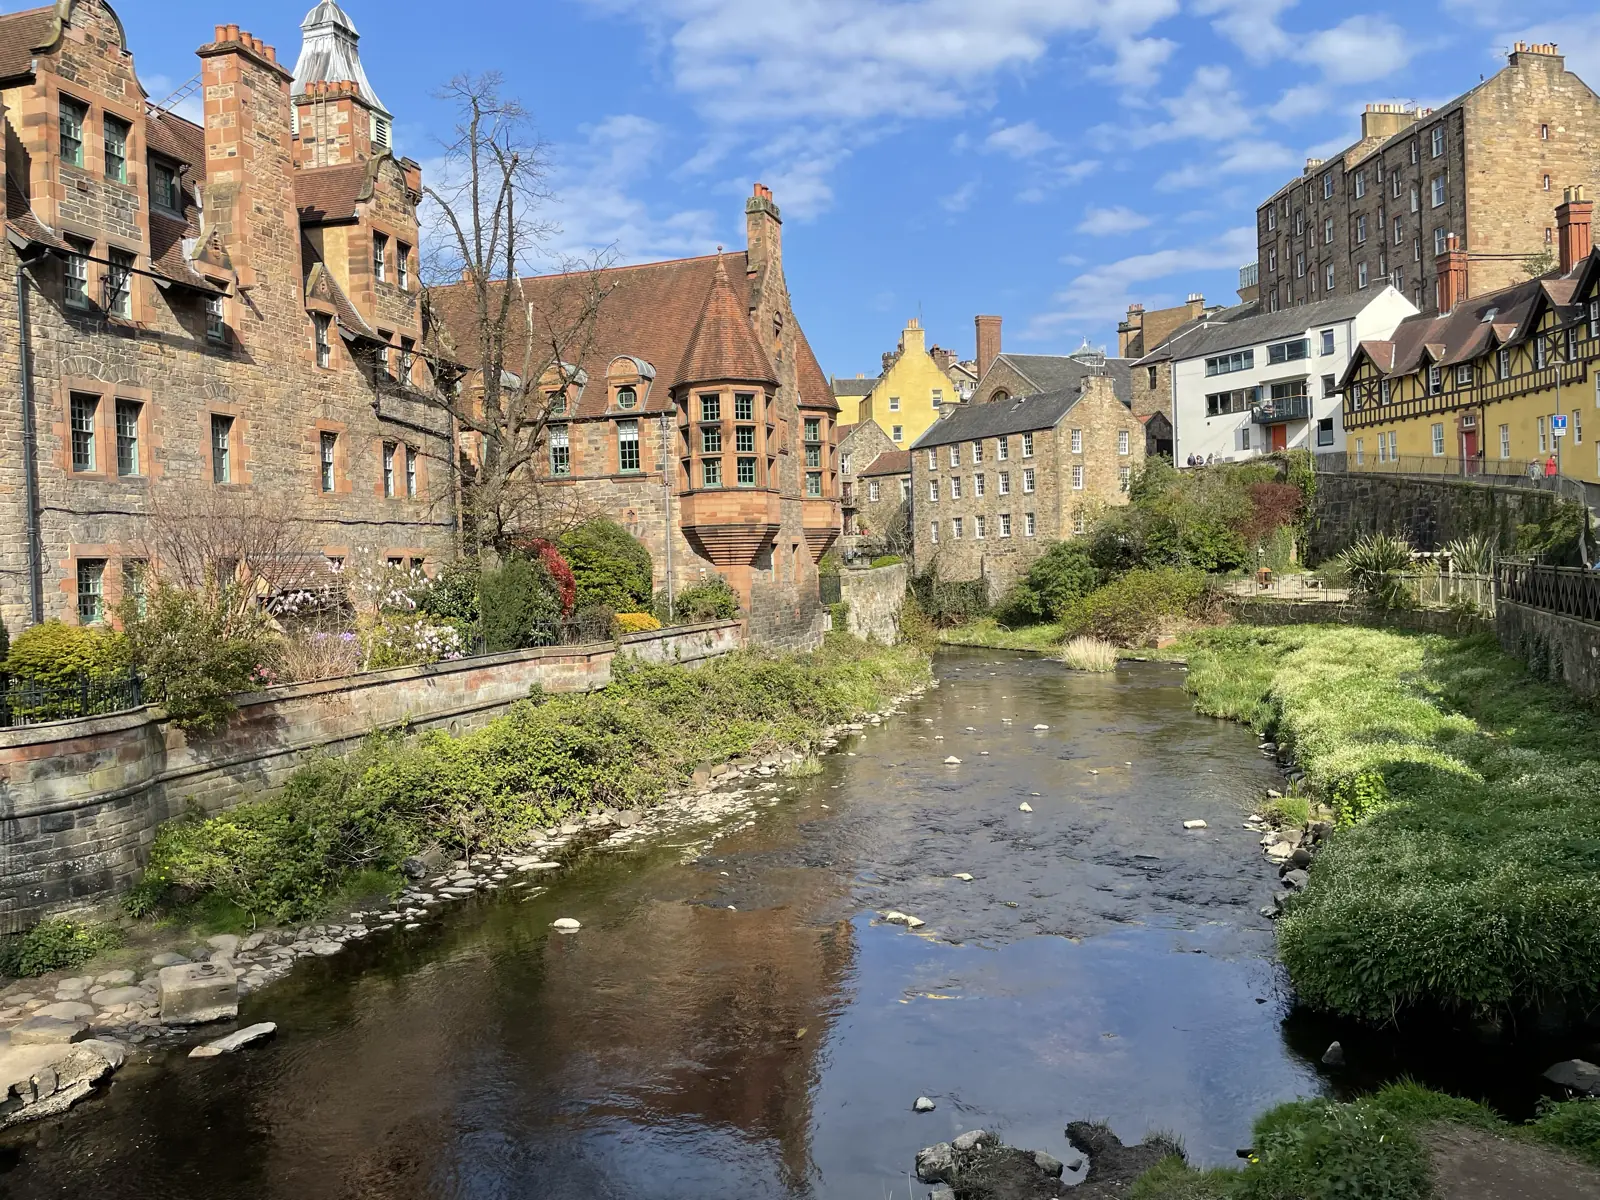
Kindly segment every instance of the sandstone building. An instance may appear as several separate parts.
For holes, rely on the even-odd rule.
[[[449,491],[450,430],[420,398],[431,368],[412,353],[422,337],[417,270],[419,167],[389,150],[389,119],[360,66],[355,27],[334,0],[321,0],[304,20],[305,49],[294,72],[279,61],[275,49],[234,25],[220,25],[197,53],[205,122],[199,126],[151,103],[139,81],[123,23],[104,0],[62,0],[0,18],[0,98],[4,105],[5,270],[14,283],[0,304],[0,616],[11,629],[50,617],[94,621],[134,583],[152,507],[242,497],[268,522],[299,516],[313,533],[309,569],[358,555],[421,563],[451,552],[455,525]]]
[[[1329,160],[1308,160],[1302,175],[1280,188],[1258,208],[1259,297],[1266,312],[1391,284],[1422,311],[1437,308],[1435,263],[1450,235],[1474,264],[1471,285],[1477,295],[1521,280],[1526,258],[1554,248],[1553,204],[1568,186],[1594,186],[1600,173],[1600,98],[1566,66],[1555,45],[1518,43],[1503,70],[1436,111],[1369,104],[1362,118],[1361,139]]]
[[[825,615],[819,602],[816,563],[841,533],[836,426],[838,406],[794,313],[783,274],[781,215],[770,190],[758,184],[746,204],[747,251],[609,269],[598,274],[606,295],[578,345],[562,348],[573,382],[549,396],[551,419],[537,463],[545,485],[574,489],[579,507],[604,513],[625,526],[651,550],[660,589],[676,590],[721,575],[738,591],[757,640],[800,645],[819,637]],[[432,289],[429,296],[462,361],[471,369],[475,299],[471,282]],[[570,278],[557,275],[521,279],[519,300],[541,311],[559,309]],[[526,327],[513,322],[505,361],[521,361]]]

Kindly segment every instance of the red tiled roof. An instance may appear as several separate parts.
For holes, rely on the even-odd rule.
[[[151,110],[146,125],[146,142],[148,149],[189,166],[189,180],[197,184],[204,180],[206,163],[204,130],[199,126],[173,113],[159,110]]]
[[[802,330],[797,323],[795,333],[798,348],[796,365],[800,407],[838,413],[839,407],[834,392],[821,368]]]
[[[710,289],[704,298],[677,371],[677,379],[682,382],[739,381],[777,383],[777,377],[751,326],[747,304],[735,294],[721,254],[716,259]]]
[[[372,193],[370,164],[354,163],[344,165],[297,170],[295,177],[296,203],[302,221],[318,224],[354,220],[357,202],[370,198]]]
[[[858,473],[860,477],[903,475],[911,473],[911,452],[907,450],[893,450],[882,453],[865,469]]]
[[[164,215],[152,209],[149,214],[152,271],[174,282],[187,286],[213,291],[220,290],[192,267],[184,246],[185,239],[196,236],[197,232],[189,222]]]
[[[7,79],[28,74],[32,69],[33,51],[51,45],[58,34],[56,5],[48,6],[0,16],[0,79]]]
[[[7,223],[11,230],[28,241],[37,242],[60,249],[65,249],[65,243],[36,218],[27,199],[14,179],[9,174],[6,180],[5,213]]]

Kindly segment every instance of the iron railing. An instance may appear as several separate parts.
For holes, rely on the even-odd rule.
[[[840,603],[842,599],[842,590],[841,579],[838,574],[824,574],[819,576],[819,594],[821,602],[826,605]]]
[[[1497,593],[1501,600],[1536,608],[1591,622],[1600,623],[1600,573],[1588,569],[1529,564],[1500,563],[1498,568]]]
[[[1251,421],[1256,424],[1271,424],[1307,420],[1310,414],[1310,399],[1304,395],[1291,396],[1266,399],[1255,404],[1251,410]]]
[[[138,708],[143,704],[141,679],[135,671],[108,677],[99,677],[82,674],[62,683],[42,683],[35,681],[8,680],[0,684],[0,728],[33,725],[51,721],[106,715]]]

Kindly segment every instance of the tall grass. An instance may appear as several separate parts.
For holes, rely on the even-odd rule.
[[[1243,719],[1291,746],[1314,795],[1333,806],[1343,827],[1316,862],[1308,891],[1291,903],[1277,930],[1280,953],[1303,1000],[1324,1009],[1379,1022],[1416,1007],[1484,1016],[1600,1002],[1600,763],[1600,720],[1564,692],[1533,680],[1487,637],[1458,640],[1342,627],[1204,630],[1192,636],[1190,685],[1204,711]]]
[[[1071,668],[1088,672],[1105,673],[1113,671],[1117,663],[1118,653],[1116,645],[1105,640],[1084,636],[1071,639],[1062,646],[1056,657]]]

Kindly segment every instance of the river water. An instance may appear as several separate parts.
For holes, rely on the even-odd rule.
[[[1230,1163],[1260,1110],[1283,1099],[1330,1090],[1316,1063],[1327,1030],[1293,1020],[1262,906],[1276,880],[1240,819],[1278,775],[1247,729],[1194,715],[1177,666],[1131,663],[1104,677],[1070,673],[1051,661],[955,650],[937,658],[941,686],[824,758],[821,775],[776,782],[755,814],[629,850],[582,854],[546,894],[493,893],[447,911],[413,932],[353,945],[335,959],[303,961],[287,979],[247,999],[240,1021],[277,1021],[277,1041],[225,1058],[189,1061],[182,1052],[124,1067],[106,1093],[9,1141],[0,1166],[0,1193],[13,1197],[138,1195],[143,1200],[326,1200],[377,1197],[681,1200],[921,1196],[908,1176],[916,1149],[976,1126],[1067,1159],[1066,1121],[1104,1117],[1129,1141],[1156,1127],[1178,1133],[1196,1161]],[[892,907],[927,922],[914,932],[876,917]],[[583,922],[572,936],[549,929],[563,915]],[[938,1102],[932,1114],[911,1113],[918,1094]]]

